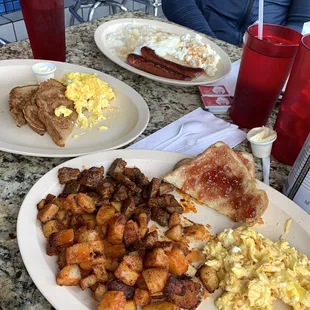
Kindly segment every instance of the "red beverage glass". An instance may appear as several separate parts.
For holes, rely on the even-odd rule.
[[[301,38],[301,34],[294,30],[283,26],[268,24],[264,24],[263,29],[263,40],[258,39],[258,25],[250,26],[247,31],[246,36],[235,93],[230,115],[233,121],[240,126],[247,128],[259,127],[266,124],[288,76]]]
[[[285,164],[293,165],[310,131],[310,35],[306,35],[302,39],[296,55],[284,96],[282,101],[277,119],[274,128],[277,132],[277,137],[278,137],[273,146],[272,155]]]
[[[34,59],[40,59],[60,61],[65,61],[66,56],[65,39],[65,30],[64,7],[64,0],[20,0],[21,7],[33,54]]]

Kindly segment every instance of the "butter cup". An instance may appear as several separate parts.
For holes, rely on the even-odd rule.
[[[54,78],[54,72],[56,71],[56,67],[53,63],[49,62],[38,62],[32,66],[32,70],[36,77],[39,84],[40,83],[46,81],[52,78]],[[40,71],[40,67],[41,69],[43,67],[48,68],[48,71]]]
[[[266,142],[263,142],[251,141],[251,133],[253,133],[253,131],[252,130],[257,130],[257,128],[253,128],[253,129],[249,131],[247,135],[247,140],[250,142],[253,155],[258,158],[265,158],[270,156],[273,143],[277,138],[277,136],[275,137],[271,140]]]

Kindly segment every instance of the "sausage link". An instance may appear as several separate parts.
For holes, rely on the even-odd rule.
[[[153,74],[157,76],[178,80],[191,80],[191,77],[184,75],[164,66],[161,65],[150,60],[148,60],[141,56],[136,54],[128,54],[127,59],[127,63],[132,66],[143,71]]]
[[[141,52],[142,56],[148,60],[150,60],[161,65],[169,68],[181,74],[189,76],[193,78],[197,77],[201,75],[206,72],[201,68],[197,68],[185,66],[176,63],[165,59],[157,55],[154,50],[148,47],[144,46],[141,50]]]

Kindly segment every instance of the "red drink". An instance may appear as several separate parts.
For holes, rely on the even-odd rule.
[[[44,1],[38,0],[20,0],[21,7],[27,30],[34,58],[59,61],[65,61],[66,56],[65,39],[64,6],[63,0],[48,0]]]
[[[303,37],[297,52],[293,66],[283,99],[280,108],[278,116],[274,128],[277,132],[277,139],[273,145],[272,154],[274,156],[283,163],[293,165],[310,131],[310,35]]]
[[[279,96],[291,68],[296,51],[301,38],[301,34],[291,29],[281,26],[264,24],[264,36],[262,41],[257,38],[258,26],[255,25],[248,28],[246,39],[237,82],[235,94],[231,110],[231,118],[237,124],[243,127],[250,128],[258,127],[265,125],[270,115]]]

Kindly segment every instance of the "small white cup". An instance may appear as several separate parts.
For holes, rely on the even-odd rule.
[[[56,71],[56,67],[53,63],[49,62],[40,62],[33,65],[32,68],[33,73],[35,74],[38,82],[39,83],[46,81],[52,78],[54,78],[54,72]]]
[[[277,139],[277,136],[274,137],[269,141],[260,142],[251,140],[251,138],[258,130],[262,130],[264,128],[260,127],[256,127],[258,128],[254,128],[248,132],[247,136],[247,140],[250,142],[253,155],[258,158],[265,158],[269,156],[270,156],[273,142]],[[276,134],[276,132],[272,130],[272,132]]]

